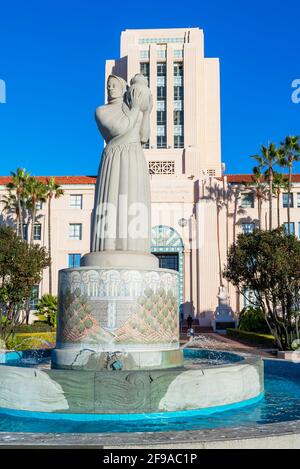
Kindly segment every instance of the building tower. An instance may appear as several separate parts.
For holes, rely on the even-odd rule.
[[[128,80],[137,73],[142,73],[147,77],[154,100],[154,106],[151,117],[151,139],[145,147],[145,154],[149,164],[150,174],[169,174],[199,177],[204,174],[215,176],[221,176],[220,100],[219,59],[204,58],[204,40],[203,31],[198,28],[181,28],[179,29],[129,30],[122,31],[121,40],[120,59],[106,61],[106,79],[111,72]]]

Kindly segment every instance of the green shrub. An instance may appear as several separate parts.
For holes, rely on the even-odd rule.
[[[274,348],[276,345],[276,341],[274,337],[272,335],[268,334],[258,333],[243,331],[239,329],[227,329],[226,331],[226,335],[234,340],[240,340],[250,344],[261,345],[263,345],[267,347]]]
[[[239,329],[244,331],[251,332],[263,332],[261,333],[269,332],[269,329],[264,317],[263,313],[261,309],[257,307],[250,306],[245,308],[244,308],[240,314],[239,321]]]
[[[56,321],[58,306],[58,301],[57,297],[49,294],[44,294],[40,300],[39,300],[37,305],[37,309],[39,313],[39,319],[44,322],[53,327],[57,326],[56,325]]]
[[[3,345],[4,345],[4,348],[8,350],[12,350],[16,348],[18,344],[18,342],[16,336],[17,335],[10,335],[9,338],[7,338]]]
[[[56,330],[53,327],[46,323],[42,321],[36,321],[32,324],[27,325],[25,324],[19,325],[16,329],[17,334],[18,333],[29,333],[48,332],[52,332]]]
[[[14,340],[13,348],[20,350],[44,348],[50,348],[55,346],[56,336],[56,332],[46,332],[42,333],[17,333]]]

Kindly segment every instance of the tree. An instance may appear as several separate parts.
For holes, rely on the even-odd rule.
[[[278,152],[274,143],[270,143],[267,147],[261,144],[261,155],[253,155],[252,158],[254,158],[258,164],[258,168],[261,172],[265,170],[265,175],[269,185],[269,230],[272,230],[273,200],[273,185],[274,167],[278,161]]]
[[[43,182],[38,180],[34,177],[29,177],[26,184],[25,188],[26,204],[27,208],[30,212],[32,225],[31,229],[30,244],[33,244],[34,238],[34,228],[36,220],[37,208],[37,202],[39,201],[46,202],[46,186]]]
[[[46,195],[48,202],[48,250],[50,258],[52,253],[51,222],[51,216],[52,200],[53,198],[57,199],[63,195],[64,193],[63,189],[55,182],[55,177],[50,177],[52,178],[47,179],[46,188]],[[50,262],[49,269],[49,294],[52,295],[52,265]]]
[[[255,305],[263,311],[265,319],[271,332],[274,336],[280,349],[291,349],[293,340],[297,338],[297,323],[299,315],[300,293],[300,241],[293,236],[285,234],[283,227],[270,231],[254,230],[253,234],[243,234],[239,235],[236,243],[231,246],[228,256],[227,265],[223,274],[226,279],[235,285],[240,293],[245,296],[245,289],[253,291],[255,298]]]
[[[33,286],[41,283],[43,269],[48,267],[50,260],[45,248],[41,248],[37,245],[31,245],[20,239],[14,230],[10,227],[4,226],[0,226],[0,324],[5,326],[0,329],[1,338],[6,342],[10,336],[14,334],[16,327],[23,322],[24,318],[23,312],[25,303],[31,296]]]
[[[26,185],[30,176],[28,172],[24,169],[18,168],[15,172],[11,172],[12,180],[6,186],[9,192],[15,191],[16,200],[16,204],[18,208],[19,224],[19,230],[18,234],[22,240],[24,238],[23,221],[23,215],[22,208],[24,202],[25,190]]]
[[[20,218],[19,207],[17,199],[15,194],[13,194],[12,190],[9,190],[7,195],[4,195],[1,200],[1,202],[3,205],[2,213],[3,212],[7,214],[15,213],[16,217],[16,231],[18,235],[20,232]]]
[[[254,332],[265,333],[269,331],[268,326],[265,320],[264,315],[261,309],[254,306],[248,306],[243,309],[240,314],[239,319],[239,329],[245,331],[250,332]]]
[[[37,308],[37,309],[39,313],[39,319],[46,323],[50,326],[55,327],[56,325],[56,321],[58,306],[58,301],[57,297],[49,294],[46,294],[42,296],[42,298],[38,301]]]
[[[281,146],[279,150],[279,156],[278,160],[280,165],[284,167],[288,168],[288,203],[287,207],[288,227],[288,234],[290,234],[290,199],[292,184],[292,178],[293,168],[294,162],[300,161],[300,136],[287,136],[283,142],[281,142]]]
[[[280,198],[282,191],[288,190],[288,181],[287,176],[277,172],[274,172],[273,185],[273,192],[276,197],[277,203],[277,222],[278,228],[279,228],[281,224],[280,219]]]
[[[253,190],[257,202],[258,218],[258,228],[261,229],[262,225],[262,206],[263,202],[267,197],[267,186],[263,176],[259,167],[254,167],[253,169],[253,173],[251,177],[252,181],[250,183],[246,183],[244,184],[250,186]]]

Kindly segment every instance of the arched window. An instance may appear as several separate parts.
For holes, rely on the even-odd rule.
[[[160,225],[152,228],[152,237],[151,241],[152,247],[151,249],[152,253],[158,257],[160,267],[178,271],[179,275],[178,298],[180,309],[183,302],[183,251],[184,247],[182,239],[178,232],[173,228],[168,226]]]

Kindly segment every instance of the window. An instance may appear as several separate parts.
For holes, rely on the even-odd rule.
[[[215,177],[216,175],[216,170],[212,169],[208,169],[207,172],[207,174],[211,177]]]
[[[246,208],[254,208],[254,194],[252,193],[242,193],[241,196],[241,207]]]
[[[297,196],[297,207],[300,208],[300,193],[298,193]]]
[[[174,77],[180,76],[181,78],[183,75],[183,63],[181,62],[176,62],[178,63],[174,63]]]
[[[166,85],[166,77],[164,76],[158,76],[157,79],[157,86],[160,87],[160,86],[165,87]]]
[[[166,63],[157,63],[157,76],[166,76]]]
[[[242,225],[242,229],[244,234],[248,234],[252,233],[255,227],[254,223],[243,223]]]
[[[183,98],[183,87],[181,86],[174,86],[174,100],[182,100]]]
[[[183,135],[175,135],[174,138],[174,148],[183,148],[184,146],[184,139]]]
[[[157,125],[165,125],[166,123],[166,112],[164,111],[157,111]]]
[[[294,222],[290,222],[290,234],[293,235],[295,234],[295,226]],[[284,228],[286,233],[288,233],[288,223],[284,223]]]
[[[24,240],[28,240],[28,226],[27,224],[23,224],[23,238]]]
[[[71,208],[82,209],[82,199],[83,199],[82,195],[74,194],[76,195],[70,195],[70,206]]]
[[[165,100],[166,98],[166,87],[159,86],[161,87],[157,87],[157,100]]]
[[[182,58],[183,56],[183,50],[181,49],[179,50],[174,50],[174,57],[177,58]]]
[[[244,297],[243,295],[244,301],[244,307],[246,308],[250,306],[257,306],[257,301],[254,290],[249,289],[245,289],[243,293],[244,293]]]
[[[76,267],[80,267],[81,254],[77,254],[78,253],[74,254],[68,254],[68,267],[71,268]]]
[[[182,88],[183,84],[183,77],[179,76],[175,76],[174,79],[174,86],[181,86]]]
[[[36,208],[37,210],[41,210],[42,209],[42,205],[43,205],[42,201],[38,200],[36,204]]]
[[[283,208],[287,208],[288,206],[288,193],[283,193]],[[294,202],[293,193],[290,193],[290,208],[293,208],[294,204]]]
[[[166,105],[165,101],[157,101],[157,111],[165,111],[166,108],[165,103]]]
[[[175,136],[179,135],[177,136],[182,136],[183,134],[183,126],[181,125],[174,125],[174,134]]]
[[[39,298],[39,287],[40,286],[36,285],[32,287],[30,302],[30,309],[33,310],[37,310],[37,305]]]
[[[149,50],[141,50],[140,53],[140,59],[149,59]]]
[[[34,240],[41,240],[41,224],[37,223],[35,223],[34,226]]]
[[[75,240],[81,240],[82,238],[82,224],[69,224],[69,238]]]
[[[139,44],[143,44],[158,43],[156,44],[163,43],[184,43],[185,41],[183,37],[172,37],[170,38],[166,37],[164,38],[140,38],[139,40]]]
[[[175,101],[174,102],[174,110],[181,111],[183,110],[183,101],[181,100],[177,100]]]
[[[157,57],[160,58],[166,58],[166,49],[159,49],[161,50],[157,50]]]
[[[162,125],[158,125],[157,128],[157,136],[165,136],[166,134],[166,126]]]
[[[140,73],[144,75],[147,78],[149,78],[149,69],[150,71],[149,63],[147,62],[144,62],[140,63]]]
[[[178,255],[178,253],[153,253],[159,260],[159,266],[160,268],[169,269],[177,271],[179,270]]]
[[[178,111],[179,110],[174,110],[174,125],[183,125],[183,112],[182,110]]]
[[[157,138],[157,148],[166,148],[166,136],[164,135],[158,135]]]

